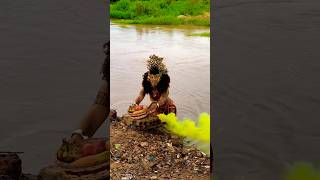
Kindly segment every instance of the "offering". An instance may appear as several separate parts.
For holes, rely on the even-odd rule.
[[[129,126],[133,127],[140,130],[145,130],[155,128],[161,126],[162,124],[158,117],[154,115],[150,114],[149,115],[148,109],[146,106],[133,104],[131,105],[130,105],[128,109],[128,113],[123,116],[123,119],[125,123]]]
[[[128,113],[131,118],[136,120],[144,118],[148,116],[147,108],[145,106],[141,105],[132,104],[134,105],[129,106]]]

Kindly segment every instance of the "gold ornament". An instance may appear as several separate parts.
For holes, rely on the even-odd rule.
[[[149,71],[150,71],[152,67],[156,67],[159,71],[159,73],[160,75],[165,74],[168,72],[166,66],[163,62],[163,58],[161,57],[159,57],[155,55],[151,55],[147,61],[147,67]]]

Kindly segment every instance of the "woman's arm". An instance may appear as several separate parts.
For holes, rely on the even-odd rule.
[[[96,97],[94,104],[90,107],[89,111],[86,113],[81,122],[80,128],[85,136],[92,137],[96,131],[102,124],[105,120],[110,111],[109,107],[108,86],[107,82],[103,81],[102,85],[101,85]]]
[[[136,104],[140,104],[140,102],[144,99],[145,95],[145,94],[143,87],[139,93],[139,95],[136,99],[135,102]]]

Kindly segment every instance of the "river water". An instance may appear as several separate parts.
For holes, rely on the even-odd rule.
[[[129,105],[134,102],[141,88],[142,76],[147,70],[146,65],[146,61],[150,55],[155,54],[161,57],[164,57],[164,61],[167,66],[171,80],[170,87],[170,97],[174,100],[177,107],[177,114],[179,118],[188,118],[197,119],[199,114],[203,112],[210,112],[210,38],[206,37],[202,37],[190,36],[190,34],[209,31],[209,28],[203,27],[181,26],[165,26],[143,25],[122,25],[111,23],[110,27],[111,49],[111,69],[110,73],[111,77],[110,81],[111,95],[111,108],[117,109],[119,114],[125,113]],[[141,104],[149,105],[149,98],[147,95]]]
[[[101,47],[108,37],[105,4],[101,1],[73,0],[67,1],[63,0],[51,1],[34,0],[22,1],[0,0],[0,50],[0,136],[0,151],[24,151],[21,156],[24,173],[37,173],[39,169],[53,163],[56,151],[63,137],[67,137],[78,125],[80,120],[94,100],[96,93],[101,81],[99,72],[104,59],[104,54]],[[106,128],[99,131],[98,136],[105,134]]]
[[[284,179],[285,169],[295,162],[304,161],[319,164],[320,156],[320,92],[320,50],[320,2],[315,0],[290,0],[286,1],[244,0],[228,0],[216,2],[215,7],[215,29],[214,52],[213,58],[214,62],[214,89],[215,137],[214,156],[215,162],[214,171],[221,180],[231,180],[236,179],[251,180],[264,179],[273,180]]]

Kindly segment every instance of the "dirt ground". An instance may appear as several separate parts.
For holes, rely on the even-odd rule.
[[[182,146],[182,139],[167,133],[164,128],[159,128],[155,130],[143,131],[139,131],[129,128],[121,122],[117,121],[112,121],[110,125],[111,161],[110,172],[110,178],[113,180],[148,179],[179,179],[206,180],[210,179],[210,158],[193,147],[188,147]]]

